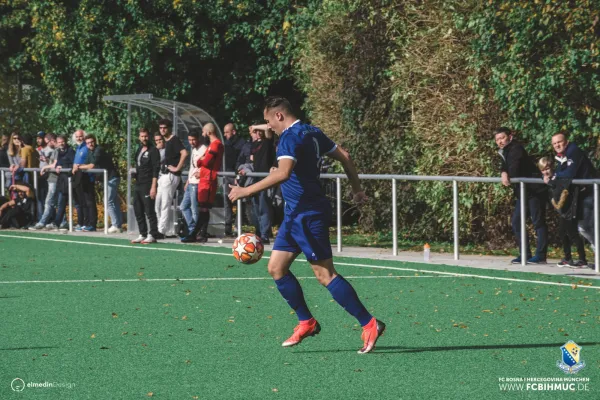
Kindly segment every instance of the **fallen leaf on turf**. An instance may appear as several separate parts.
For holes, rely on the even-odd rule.
[[[94,334],[93,334],[89,337],[93,339],[97,336]]]
[[[113,318],[118,318],[118,314],[117,314],[113,312],[112,315]]]
[[[148,397],[152,397],[153,396],[153,392],[148,392],[147,395]]]
[[[184,315],[181,319],[183,320],[187,320],[188,318],[188,317]]]
[[[274,392],[278,392],[278,389],[277,388],[273,388],[272,391]]]

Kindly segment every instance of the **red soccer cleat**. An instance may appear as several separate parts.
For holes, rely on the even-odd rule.
[[[292,336],[282,343],[282,347],[290,347],[299,344],[303,339],[307,337],[316,335],[320,332],[321,328],[319,323],[313,318],[309,319],[311,320],[300,321],[298,325],[294,328],[294,332]]]
[[[384,333],[386,326],[384,323],[374,318],[373,317],[368,324],[363,327],[363,331],[361,337],[364,342],[363,347],[357,352],[360,354],[364,354],[368,353],[373,350],[378,339]]]

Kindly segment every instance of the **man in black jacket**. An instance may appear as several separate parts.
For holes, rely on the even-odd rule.
[[[157,149],[151,143],[148,129],[142,128],[139,133],[139,137],[140,145],[135,155],[136,175],[136,183],[134,193],[134,211],[136,218],[140,235],[131,242],[144,244],[154,243],[158,234],[158,226],[157,217],[155,209],[155,200],[157,193],[157,184],[160,167],[160,155]],[[148,227],[146,223],[146,216],[150,224],[150,230],[148,234]]]
[[[225,139],[224,145],[225,163],[223,166],[223,171],[230,172],[237,172],[237,161],[245,142],[242,137],[238,135],[232,122],[225,125],[223,132]],[[225,195],[225,236],[233,236],[233,210],[232,212],[233,205],[228,196],[230,190],[229,185],[235,182],[235,177],[225,177],[223,180],[223,187]]]
[[[575,143],[569,142],[567,132],[559,132],[552,136],[552,145],[556,153],[557,166],[552,180],[556,181],[565,180],[569,181],[575,179],[593,179],[598,178],[599,174],[589,158]],[[591,239],[594,231],[594,205],[593,186],[589,186],[573,185],[569,191],[573,193],[575,202],[575,212],[571,219],[576,219],[579,232]],[[568,264],[577,267],[583,267],[587,266],[587,261],[583,252],[578,261],[573,263]],[[549,184],[550,178],[545,175],[544,180]]]
[[[511,186],[510,178],[536,178],[539,172],[523,146],[514,140],[511,130],[505,127],[500,127],[494,132],[496,144],[500,147],[498,152],[502,158],[501,175],[503,186]],[[546,264],[548,233],[545,216],[546,210],[547,192],[544,184],[528,184],[526,190],[526,202],[527,212],[531,216],[537,236],[536,256],[531,257],[529,242],[529,238],[527,235],[527,262],[531,264]],[[520,189],[518,184],[512,184],[515,197],[515,208],[511,220],[513,232],[519,244],[521,236],[521,224]],[[520,264],[523,256],[520,244],[519,247],[520,256],[512,260],[512,264]]]

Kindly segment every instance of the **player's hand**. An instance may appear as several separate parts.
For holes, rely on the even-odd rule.
[[[177,173],[178,171],[178,169],[176,167],[172,166],[170,166],[169,164],[168,169],[171,173]]]
[[[230,188],[230,192],[228,196],[229,199],[233,202],[237,201],[238,199],[243,198],[248,196],[247,192],[247,188],[238,186],[235,186],[230,184],[229,186]]]
[[[200,179],[200,170],[198,170],[194,173],[194,177],[198,179]]]
[[[502,172],[501,177],[502,184],[505,186],[510,186],[510,179],[507,173],[506,172]]]
[[[155,186],[152,186],[150,190],[150,191],[149,195],[152,200],[154,200],[155,199],[157,194],[157,190]]]
[[[546,184],[548,184],[550,180],[550,176],[546,175],[545,176],[544,174],[543,179]]]
[[[365,202],[368,198],[365,193],[364,191],[360,191],[353,194],[353,199],[354,203],[359,204],[361,204]]]

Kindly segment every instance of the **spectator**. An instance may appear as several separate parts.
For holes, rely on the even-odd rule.
[[[81,171],[77,172],[73,171],[72,183],[72,187],[74,195],[75,207],[77,211],[78,223],[75,227],[76,231],[81,231],[84,225],[84,211],[82,205],[85,200],[78,197],[81,192],[80,186],[82,185],[82,179],[84,175]],[[72,139],[74,144],[75,153],[75,157],[72,164],[85,164],[87,157],[88,149],[85,142],[86,131],[79,129],[73,133]]]
[[[165,158],[165,140],[161,133],[155,133],[154,140],[156,149],[159,151],[161,165],[164,162]]]
[[[46,147],[46,143],[44,139],[46,134],[45,133],[44,131],[39,131],[36,136],[36,150],[39,152],[41,152],[44,147]]]
[[[19,181],[9,187],[9,191],[13,191],[17,193],[14,199],[4,203],[0,208],[0,229],[17,228],[17,229],[26,227],[32,223],[35,219],[36,206],[35,201],[35,197],[33,189],[29,184]]]
[[[553,178],[544,177],[544,181],[548,183],[552,180],[594,179],[598,177],[598,172],[594,167],[591,161],[583,151],[574,143],[569,143],[567,132],[558,132],[552,138],[552,145],[556,153],[555,158],[558,162]],[[573,198],[576,203],[576,210],[574,218],[579,222],[577,224],[583,232],[594,232],[594,202],[592,185],[577,185],[572,191],[574,194]],[[580,260],[568,265],[578,267],[583,267],[587,266],[587,261],[584,254],[580,254]]]
[[[155,243],[158,235],[157,218],[155,207],[155,201],[157,194],[158,177],[161,164],[159,151],[151,143],[148,129],[142,128],[139,132],[139,140],[140,144],[135,154],[136,170],[136,181],[134,193],[134,211],[138,226],[139,234],[138,238],[132,240],[132,243],[143,243],[141,244]],[[150,226],[150,231],[145,220],[148,219]]]
[[[23,142],[20,151],[21,160],[20,167],[23,168],[39,168],[39,154],[32,146],[32,138],[28,135],[22,137]],[[27,172],[23,175],[26,177],[25,181],[32,184],[33,183],[32,172]]]
[[[53,163],[56,158],[56,136],[50,133],[45,135],[41,137],[44,146],[38,151],[39,157],[39,168],[43,168],[48,165]],[[37,193],[38,209],[38,216],[42,216],[44,214],[46,201],[49,191],[49,184],[48,180],[49,174],[41,175],[38,181]],[[40,139],[39,135],[37,139]],[[39,134],[44,132],[40,132]]]
[[[258,138],[253,147],[251,156],[255,173],[269,173],[275,161],[275,152],[273,136],[273,132],[264,125],[251,126],[250,130],[258,134]],[[261,238],[263,244],[270,244],[271,233],[273,214],[272,205],[267,191],[262,191],[253,197],[253,210],[258,223],[255,227],[257,235]],[[254,183],[261,181],[263,178],[255,178]]]
[[[54,220],[57,193],[56,189],[57,185],[57,175],[53,172],[49,172],[54,166],[58,156],[58,150],[56,147],[56,135],[49,133],[44,136],[45,146],[40,152],[40,178],[38,182],[38,214],[40,217],[38,223],[31,227],[30,230],[39,230],[45,228],[49,221]],[[45,186],[45,189],[39,189]]]
[[[251,139],[248,141],[246,141],[242,147],[236,163],[236,170],[239,171],[239,167],[244,164],[252,163],[252,151],[254,144],[259,139],[258,130],[251,130],[250,135]]]
[[[7,181],[10,182],[14,178],[15,181],[23,180],[24,176],[21,167],[21,148],[24,144],[23,139],[17,132],[12,132],[9,138],[7,149],[7,154],[9,161],[10,167],[10,171],[7,175]]]
[[[10,138],[9,134],[3,133],[0,138],[0,168],[9,168],[10,166],[10,162],[8,156],[8,145]]]
[[[224,147],[222,143],[216,135],[216,129],[215,125],[211,123],[207,123],[202,130],[202,135],[210,141],[209,147],[203,156],[198,160],[197,165],[201,170],[194,172],[199,179],[197,197],[199,209],[198,220],[194,230],[187,236],[180,240],[185,243],[197,241],[203,243],[207,242],[209,219],[210,218],[209,211],[213,204],[217,190],[217,186],[218,178],[217,174],[220,169],[223,157]],[[199,234],[198,238],[195,236]]]
[[[225,164],[223,170],[227,172],[236,172],[238,166],[237,161],[245,142],[240,136],[238,136],[233,123],[227,123],[224,128],[224,134],[225,140],[224,144]],[[228,196],[230,189],[230,185],[234,185],[235,178],[226,176],[223,180],[223,188],[225,196],[225,202],[224,206],[225,210],[225,236],[233,236],[233,203],[229,200]]]
[[[174,224],[170,210],[176,190],[180,183],[181,179],[181,172],[184,166],[188,153],[180,139],[171,133],[171,125],[170,121],[164,119],[159,121],[159,126],[160,132],[165,140],[165,156],[164,161],[161,165],[161,170],[158,181],[158,191],[156,199],[156,212],[158,220],[158,238],[174,235]]]
[[[502,126],[494,132],[496,144],[500,147],[498,152],[502,158],[501,175],[503,186],[511,186],[510,178],[531,178],[537,176],[537,170],[524,147],[513,138],[512,130]],[[527,234],[526,255],[520,254],[517,258],[512,260],[512,264],[520,264],[523,256],[527,256],[527,263],[534,264],[546,264],[548,234],[545,216],[547,197],[547,192],[544,185],[533,184],[528,186],[526,203],[528,212],[532,219],[537,236],[537,244],[535,257],[531,257],[529,243],[529,238]],[[512,184],[515,198],[515,207],[512,217],[512,228],[521,253],[520,239],[521,235],[521,222],[520,190],[518,184]]]
[[[11,164],[9,159],[8,152],[8,145],[11,138],[9,134],[3,133],[0,139],[0,168],[9,168]],[[11,173],[8,171],[0,171],[0,174],[4,174],[5,179],[4,183],[5,187],[9,187],[11,180]]]
[[[107,212],[110,217],[112,225],[108,230],[109,233],[121,233],[122,216],[118,196],[118,189],[120,178],[117,168],[115,166],[112,154],[105,151],[102,147],[98,145],[94,135],[88,134],[85,139],[88,150],[86,165],[81,165],[79,168],[83,170],[96,169],[103,169],[107,171]],[[92,183],[92,188],[95,180],[95,175],[90,174],[90,180]],[[96,210],[96,200],[94,194],[94,210]],[[91,213],[92,216],[97,214]]]
[[[75,152],[68,144],[67,136],[60,136],[56,139],[58,150],[57,159],[54,165],[57,176],[57,185],[56,189],[58,193],[57,200],[57,210],[54,222],[46,226],[47,229],[52,230],[59,230],[64,231],[68,230],[66,224],[63,224],[69,194],[68,185],[68,175],[65,173],[61,173],[62,168],[69,169],[73,167]]]
[[[544,179],[549,178],[548,181],[550,196],[550,202],[560,216],[559,223],[559,234],[563,247],[564,257],[556,266],[561,267],[570,266],[581,267],[585,265],[578,265],[573,262],[571,251],[572,243],[576,245],[580,260],[586,260],[584,243],[578,232],[576,216],[577,199],[579,192],[578,185],[571,185],[571,179],[551,179],[553,173],[551,159],[544,157],[538,161],[538,167],[542,173]]]
[[[198,162],[206,153],[207,147],[200,142],[201,133],[196,127],[188,133],[188,138],[191,148],[190,166],[187,180],[184,189],[184,194],[183,199],[180,205],[180,209],[185,219],[189,232],[194,230],[198,221],[198,187],[199,179],[196,173],[199,171]]]
[[[88,232],[92,232],[96,231],[97,221],[97,205],[95,185],[95,178],[93,174],[84,172],[95,167],[96,159],[95,151],[97,147],[96,137],[90,133],[85,136],[85,144],[88,150],[85,161],[80,164],[74,163],[73,168],[73,172],[75,175],[79,172],[83,172],[80,183],[77,187],[77,196],[79,200],[81,209],[83,216],[83,225],[76,231]]]

